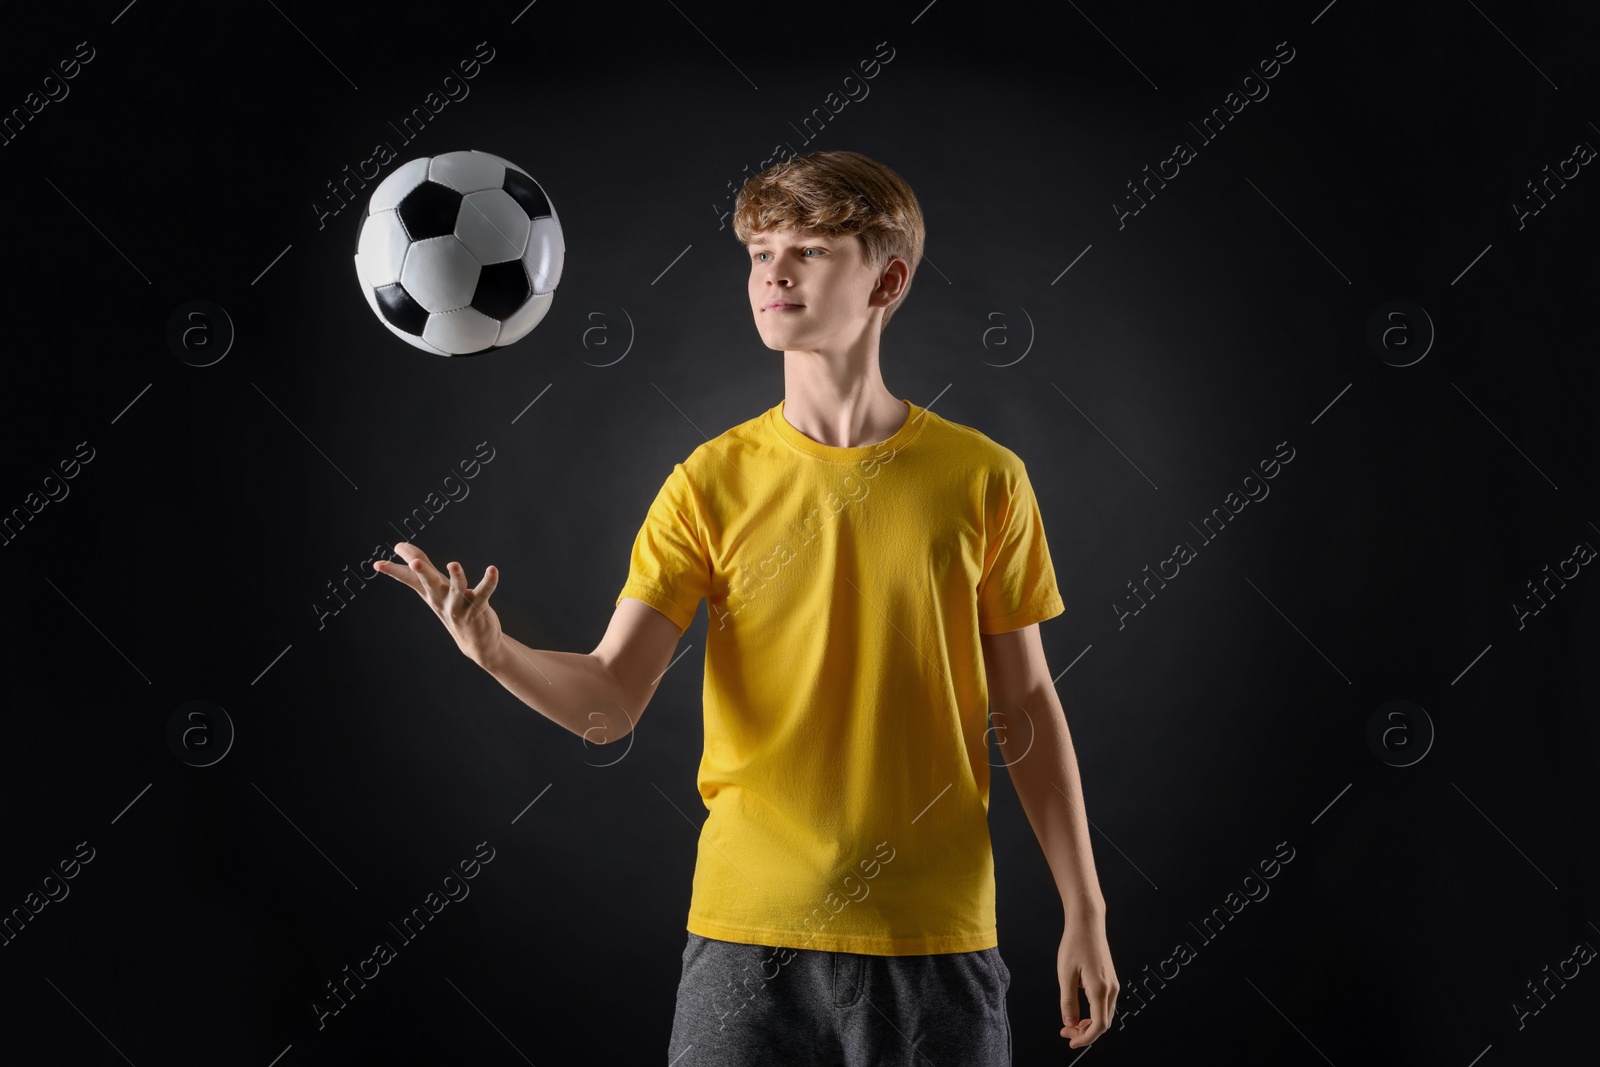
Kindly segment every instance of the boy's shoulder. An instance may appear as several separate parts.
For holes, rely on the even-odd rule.
[[[1015,471],[1023,467],[1023,461],[1012,449],[990,437],[975,427],[945,419],[928,410],[926,417],[933,421],[928,429],[936,429],[934,444],[948,451],[952,458],[963,458],[976,467],[999,471]]]
[[[690,474],[705,474],[718,467],[723,467],[738,454],[769,447],[771,443],[767,421],[778,409],[774,405],[708,439],[694,448],[681,462]]]

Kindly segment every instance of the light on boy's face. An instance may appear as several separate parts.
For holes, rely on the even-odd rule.
[[[875,281],[866,264],[864,248],[855,236],[836,237],[790,230],[754,234],[747,248],[750,263],[749,296],[758,331],[769,349],[795,350],[824,342],[828,339],[864,330],[869,309],[867,299]]]

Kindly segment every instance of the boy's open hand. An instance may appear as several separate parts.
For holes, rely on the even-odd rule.
[[[464,568],[457,562],[447,564],[448,578],[435,568],[425,553],[406,541],[395,545],[395,551],[407,561],[408,567],[401,568],[391,561],[381,559],[374,562],[374,569],[408,585],[422,597],[446,626],[461,652],[480,665],[485,664],[485,657],[499,646],[502,632],[499,619],[487,600],[497,586],[498,570],[490,564],[477,587],[467,588]]]

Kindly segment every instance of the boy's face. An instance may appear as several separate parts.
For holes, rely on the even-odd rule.
[[[791,230],[755,234],[747,248],[750,263],[749,296],[758,331],[768,348],[784,351],[828,351],[846,349],[868,334],[874,308],[886,308],[902,290],[905,266],[902,260],[892,259],[881,274],[873,271],[866,261],[865,249],[857,236],[837,238]],[[788,309],[770,306],[776,301],[797,305]]]

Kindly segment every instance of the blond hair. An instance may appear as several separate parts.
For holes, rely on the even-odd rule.
[[[864,249],[867,264],[879,272],[895,257],[903,259],[908,267],[906,286],[898,298],[884,310],[882,329],[906,297],[923,252],[925,229],[921,208],[910,186],[889,167],[853,151],[819,151],[781,161],[745,181],[736,194],[733,222],[734,235],[747,246],[756,234],[788,229],[834,237],[858,237]]]

